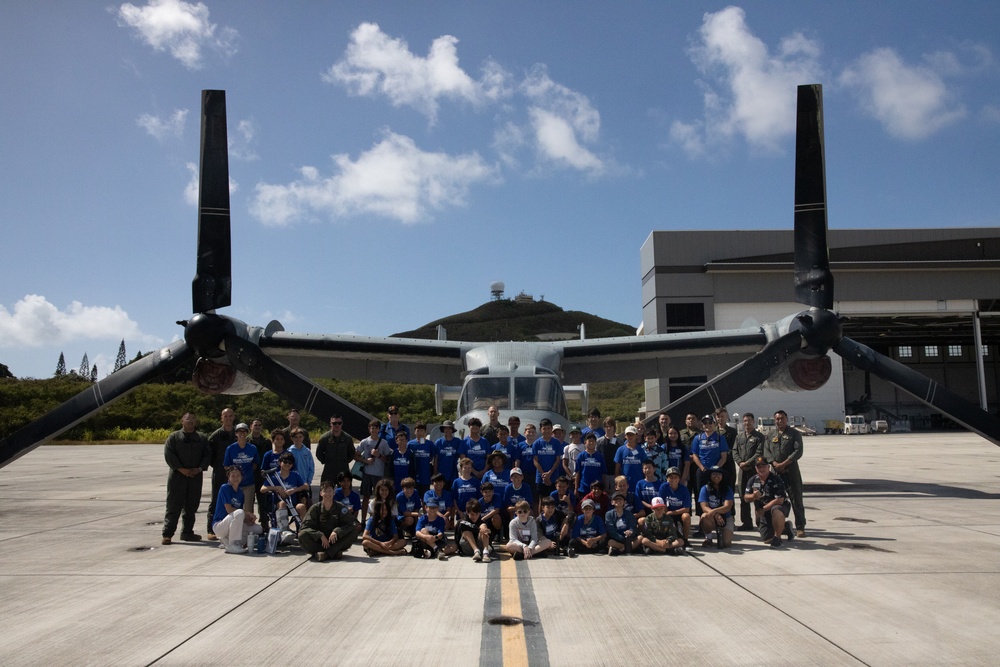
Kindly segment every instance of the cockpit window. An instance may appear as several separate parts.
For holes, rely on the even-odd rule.
[[[514,410],[542,410],[554,412],[563,415],[567,414],[564,395],[559,381],[554,377],[518,377],[514,379],[515,399]]]
[[[510,406],[510,377],[483,377],[469,379],[465,385],[460,402],[459,412],[463,414],[475,411],[486,411],[491,405],[495,405],[501,410],[508,410]]]

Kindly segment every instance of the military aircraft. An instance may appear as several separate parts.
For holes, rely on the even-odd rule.
[[[194,384],[203,392],[237,394],[267,389],[325,421],[334,413],[343,415],[345,431],[357,438],[365,437],[371,415],[308,379],[316,377],[436,384],[459,397],[459,418],[484,417],[490,404],[530,422],[545,417],[566,421],[564,383],[703,375],[706,361],[733,367],[646,418],[650,425],[665,411],[678,424],[688,412],[703,414],[732,401],[759,386],[790,391],[819,389],[831,376],[830,350],[856,366],[889,382],[999,446],[1000,420],[917,372],[843,336],[840,316],[833,311],[834,283],[829,264],[821,85],[813,84],[798,87],[794,213],[794,287],[796,300],[809,308],[775,323],[730,330],[567,341],[474,343],[458,341],[289,333],[276,320],[261,328],[216,312],[231,305],[231,244],[225,91],[202,92],[201,156],[197,262],[192,288],[193,316],[177,323],[184,327],[184,338],[148,355],[100,381],[0,442],[0,467],[7,464],[68,429],[139,386],[196,358]]]

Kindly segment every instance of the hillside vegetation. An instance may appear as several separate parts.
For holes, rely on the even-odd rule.
[[[189,381],[193,366],[145,385],[64,434],[61,439],[75,441],[158,439],[162,433],[179,428],[180,415],[189,409],[198,415],[201,430],[210,431],[217,427],[219,414],[225,406],[233,407],[239,420],[263,419],[266,430],[285,425],[288,404],[270,392],[240,396],[212,396],[199,393]],[[436,327],[440,324],[447,328],[449,339],[482,342],[504,340],[535,340],[539,333],[574,333],[581,322],[585,324],[588,338],[634,334],[633,327],[577,311],[566,311],[548,302],[518,303],[494,300],[470,311],[439,320],[396,336],[433,339],[437,337]],[[318,378],[317,382],[378,417],[384,418],[387,405],[399,404],[406,422],[421,420],[436,422],[454,416],[455,402],[445,402],[445,415],[435,414],[433,386],[395,383],[379,383]],[[42,380],[32,379],[0,378],[0,438],[8,435],[89,386],[89,380],[71,374]],[[603,413],[623,420],[632,418],[643,397],[642,382],[614,382],[591,384],[591,407],[600,407]],[[302,414],[303,425],[315,434],[325,430],[325,425],[310,415]],[[570,401],[570,418],[581,422],[580,406]]]

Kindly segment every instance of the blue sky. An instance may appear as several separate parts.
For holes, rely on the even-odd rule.
[[[0,267],[0,359],[19,377],[49,377],[61,350],[74,369],[85,351],[105,376],[124,337],[130,355],[164,345],[182,334],[175,321],[189,317],[195,248],[200,89],[227,89],[234,248],[233,316],[262,326],[275,317],[290,331],[387,335],[481,305],[495,279],[559,305],[638,325],[641,319],[639,247],[654,229],[773,229],[792,227],[795,85],[824,83],[831,228],[996,226],[1000,221],[1000,43],[1000,5],[994,2],[777,2],[734,5],[668,2],[493,2],[252,3],[158,1],[146,3],[3,3],[0,7]]]

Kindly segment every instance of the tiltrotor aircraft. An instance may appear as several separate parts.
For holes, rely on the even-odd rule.
[[[262,329],[217,312],[231,305],[231,249],[225,91],[203,91],[197,268],[193,284],[193,315],[183,322],[184,337],[112,374],[0,442],[0,466],[6,465],[85,419],[137,387],[196,358],[195,385],[204,392],[237,394],[267,389],[325,422],[334,412],[343,416],[346,432],[363,439],[372,416],[310,380],[314,377],[437,384],[439,395],[458,395],[460,421],[474,415],[484,419],[489,404],[536,424],[541,417],[567,422],[564,384],[700,375],[706,361],[731,360],[732,368],[647,418],[650,424],[664,411],[678,424],[688,412],[704,414],[760,386],[791,391],[817,390],[831,375],[830,351],[900,388],[999,446],[1000,420],[935,382],[842,334],[841,316],[834,312],[834,281],[829,265],[821,85],[798,87],[794,214],[794,287],[796,300],[808,308],[775,323],[739,329],[569,341],[476,343],[456,341],[289,333],[275,320]]]

